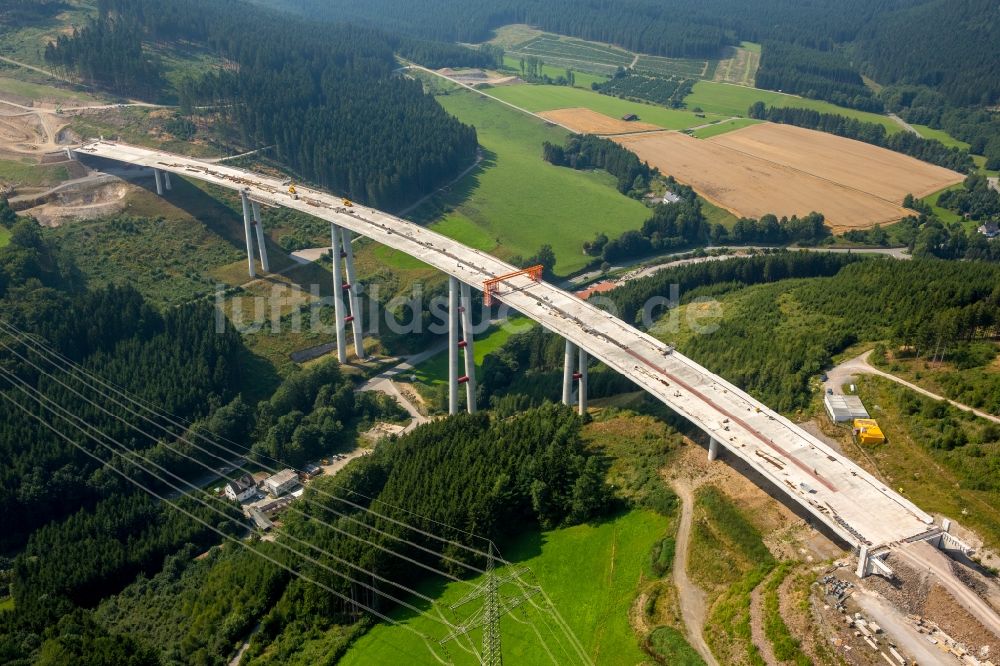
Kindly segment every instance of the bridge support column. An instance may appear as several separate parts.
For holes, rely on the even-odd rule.
[[[576,345],[567,339],[565,344],[563,382],[562,403],[568,406],[572,404],[572,397],[574,366],[575,358],[577,351]]]
[[[709,447],[708,454],[708,460],[713,461],[717,459],[719,451],[719,442],[714,437],[710,437]]]
[[[347,280],[347,293],[356,355],[359,360],[365,360],[365,353],[363,343],[363,320],[359,294],[360,288],[356,281],[356,275],[353,257],[352,236],[349,230],[342,228],[340,230],[342,249],[342,255],[345,265]]]
[[[156,191],[158,195],[162,196],[164,192],[163,183],[163,176],[162,172],[158,169],[153,168]]]
[[[249,274],[250,278],[256,278],[256,273],[252,233],[251,227],[252,223],[251,208],[249,198],[245,191],[241,191],[241,199],[244,222]],[[156,171],[158,193],[162,193],[160,174],[159,170]]]
[[[253,218],[253,223],[255,227],[262,268],[263,272],[270,272],[269,264],[261,218],[261,208],[259,202],[253,201],[251,203]],[[165,174],[168,176],[167,187],[169,190],[169,174]]]
[[[448,331],[449,335],[448,342],[448,369],[449,375],[448,382],[449,390],[448,399],[449,403],[448,410],[449,416],[458,413],[458,355],[459,347],[458,330],[459,290],[458,279],[449,276]]]
[[[163,176],[165,189],[168,191],[172,190],[171,178],[169,172],[163,171],[162,174]]]
[[[589,358],[588,354],[583,348],[579,348],[578,363],[578,402],[579,414],[583,417],[587,412],[588,384],[588,362]]]
[[[340,228],[336,225],[331,223],[330,227],[331,237],[332,281],[332,296],[334,304],[336,337],[338,361],[343,364],[347,361],[346,350],[345,319],[343,298],[342,255],[340,237]]]
[[[468,413],[472,414],[476,412],[476,384],[474,342],[474,331],[472,321],[472,307],[471,290],[468,284],[460,283],[460,314],[461,320],[465,369],[467,408]]]
[[[858,564],[856,574],[860,578],[864,578],[870,573],[869,568],[869,555],[868,553],[869,547],[862,543],[859,547]]]

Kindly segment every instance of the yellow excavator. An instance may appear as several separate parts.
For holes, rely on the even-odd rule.
[[[294,198],[292,199],[298,199],[297,191],[294,185],[295,184],[290,184],[288,188],[288,193]]]
[[[343,205],[348,208],[353,206],[353,204],[350,200],[345,198],[344,200],[343,198]]]

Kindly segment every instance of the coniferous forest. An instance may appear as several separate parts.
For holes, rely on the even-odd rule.
[[[196,41],[233,65],[224,71],[186,78],[178,86],[182,109],[208,105],[224,112],[240,129],[247,147],[275,146],[278,159],[310,180],[355,200],[390,209],[400,207],[443,183],[473,160],[478,144],[474,128],[459,123],[424,93],[420,83],[395,75],[394,47],[432,59],[439,50],[459,53],[475,62],[479,55],[466,49],[389,38],[377,30],[288,18],[235,0],[157,2],[150,0],[100,0],[100,15],[94,22],[55,42],[46,52],[46,59],[123,95],[146,96],[158,82],[158,65],[141,42],[181,40]]]

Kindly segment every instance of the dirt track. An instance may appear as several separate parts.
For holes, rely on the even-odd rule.
[[[688,547],[692,527],[694,503],[694,489],[688,479],[680,478],[673,481],[673,488],[681,501],[681,513],[676,540],[676,550],[672,573],[674,582],[678,592],[678,598],[684,623],[688,630],[688,637],[691,644],[709,666],[717,666],[717,662],[704,639],[702,631],[707,612],[705,592],[687,576],[688,562]]]

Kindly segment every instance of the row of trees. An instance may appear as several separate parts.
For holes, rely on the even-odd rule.
[[[832,113],[825,113],[803,108],[768,107],[761,101],[749,106],[748,115],[753,118],[818,130],[854,139],[903,153],[934,164],[962,172],[970,172],[975,166],[968,151],[961,148],[947,146],[935,139],[925,139],[910,132],[899,132],[889,135],[884,126]]]
[[[762,46],[760,64],[755,81],[757,87],[799,94],[811,98],[828,100],[839,105],[868,111],[883,112],[883,104],[865,85],[858,71],[838,51],[823,51],[778,41],[767,41]]]
[[[1000,115],[987,109],[965,108],[956,106],[947,96],[926,86],[906,85],[885,87],[881,94],[888,110],[897,113],[909,122],[947,131],[952,136],[969,144],[969,152],[985,156],[987,169],[1000,169]]]
[[[393,49],[432,61],[452,57],[479,64],[495,59],[495,54],[408,40],[391,39],[374,30],[298,21],[265,9],[229,0],[158,2],[151,0],[100,0],[100,16],[86,29],[59,39],[48,51],[50,59],[92,69],[87,71],[105,84],[135,95],[145,92],[128,84],[133,79],[118,77],[119,69],[136,70],[127,63],[147,61],[141,42],[195,42],[236,66],[181,81],[178,92],[183,110],[212,105],[241,130],[245,145],[276,145],[275,156],[302,176],[356,200],[387,208],[398,207],[437,187],[474,159],[477,148],[476,131],[447,114],[432,98],[424,94],[420,83],[392,74],[396,66]],[[103,35],[122,36],[114,39],[97,39]]]
[[[652,178],[658,174],[657,169],[651,169],[647,163],[643,162],[631,151],[610,140],[590,135],[573,135],[568,138],[564,147],[553,144],[547,141],[543,143],[543,160],[557,166],[565,166],[575,169],[604,169],[617,179],[617,187],[620,192],[631,196],[640,197],[647,192]]]

